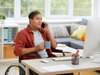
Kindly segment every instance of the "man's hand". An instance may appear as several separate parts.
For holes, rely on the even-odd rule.
[[[44,29],[43,27],[44,31],[46,31],[48,35],[52,33],[51,32],[49,26],[47,22],[43,22],[45,26],[44,25]]]
[[[40,51],[44,49],[44,42],[36,46],[36,51]]]

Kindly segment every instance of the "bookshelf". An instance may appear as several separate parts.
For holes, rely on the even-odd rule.
[[[20,29],[20,25],[19,25],[15,23],[7,23],[3,24],[0,24],[0,59],[12,59],[17,57],[13,54],[13,50],[12,50],[14,42],[13,44],[13,40],[16,34]]]
[[[2,52],[3,48],[3,42],[2,37],[3,39],[2,33],[3,35],[3,29],[0,21],[0,59],[2,59],[3,55],[2,56],[3,50]]]

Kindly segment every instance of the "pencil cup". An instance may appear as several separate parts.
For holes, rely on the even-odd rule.
[[[78,65],[79,63],[79,55],[76,56],[74,53],[72,56],[72,64],[74,65]]]
[[[44,48],[46,49],[50,49],[51,47],[51,42],[49,41],[45,41],[44,44]]]

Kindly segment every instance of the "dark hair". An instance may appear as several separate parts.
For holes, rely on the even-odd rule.
[[[28,16],[29,19],[33,19],[35,15],[40,14],[42,14],[37,10],[33,10],[35,11],[30,12]]]

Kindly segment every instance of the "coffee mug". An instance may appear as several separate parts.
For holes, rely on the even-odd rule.
[[[45,41],[44,44],[44,48],[46,49],[50,49],[51,47],[51,42],[49,41]]]

